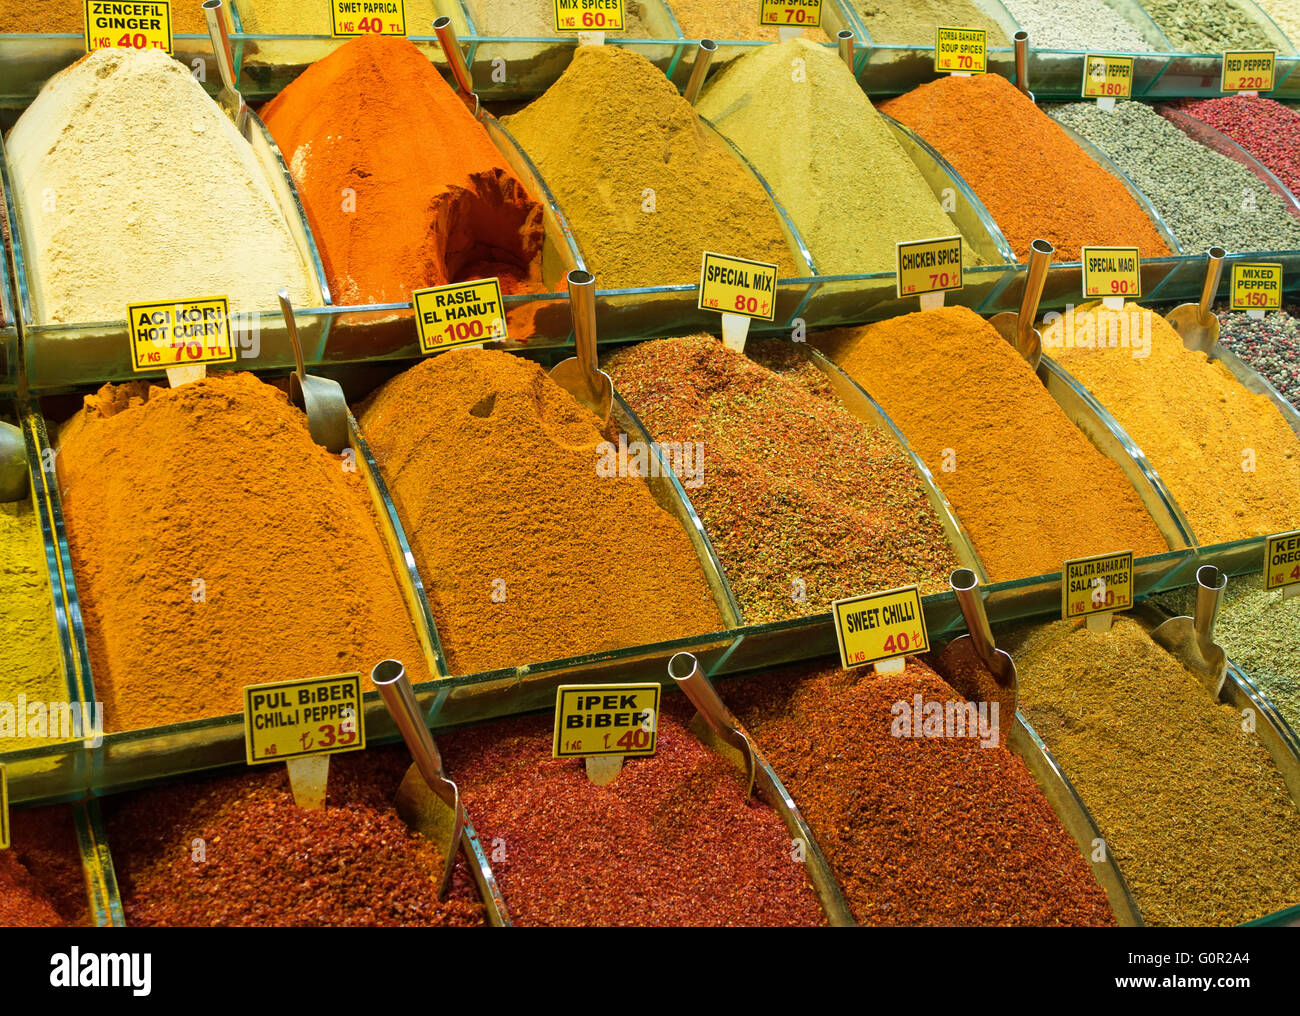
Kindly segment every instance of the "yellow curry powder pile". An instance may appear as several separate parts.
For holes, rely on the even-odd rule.
[[[1182,510],[1200,544],[1213,544],[1295,529],[1295,506],[1300,497],[1300,441],[1268,397],[1247,391],[1225,366],[1185,347],[1180,336],[1162,316],[1129,303],[1121,313],[1095,304],[1056,319],[1043,333],[1045,349],[1099,399],[1146,455]]]
[[[360,422],[392,493],[426,587],[449,665],[454,673],[476,672],[717,631],[725,627],[691,543],[676,519],[656,502],[645,480],[632,475],[600,476],[603,435],[594,417],[533,362],[495,351],[455,350],[423,362],[390,381],[361,409]]]
[[[994,328],[968,308],[952,307],[906,315],[864,327],[832,330],[813,340],[877,400],[928,466],[965,527],[992,580],[999,581],[1059,572],[1065,560],[1130,549],[1138,556],[1162,553],[1168,546],[1120,467],[1101,453],[1062,411],[1024,360]]]
[[[246,373],[214,375],[174,390],[133,383],[104,386],[63,429],[57,462],[67,530],[86,629],[96,693],[105,703],[107,730],[131,729],[241,711],[243,685],[368,670],[381,659],[403,659],[414,682],[430,679],[365,484],[349,456],[333,456],[310,440],[304,414],[290,405],[284,393]]]

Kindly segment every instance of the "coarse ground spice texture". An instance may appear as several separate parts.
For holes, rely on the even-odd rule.
[[[762,186],[720,139],[710,133],[697,114],[658,68],[643,56],[615,46],[581,46],[561,78],[527,108],[503,121],[534,161],[568,219],[587,264],[602,289],[698,282],[702,252],[731,250],[741,236],[749,259],[779,265],[779,277],[790,278],[796,267],[778,218]]]
[[[902,675],[864,675],[822,665],[791,668],[729,683],[722,689],[726,701],[757,741],[806,818],[838,878],[856,919],[864,925],[1114,925],[1106,896],[1023,762],[1002,744],[984,747],[977,737],[906,737],[893,734],[899,704],[961,701],[961,697],[927,665],[913,657]]]
[[[1177,51],[1220,54],[1227,50],[1256,50],[1272,48],[1272,42],[1260,23],[1243,8],[1230,0],[1142,0],[1141,6],[1163,32]]]
[[[872,40],[877,43],[927,46],[933,47],[938,26],[985,29],[989,47],[1008,46],[1009,42],[999,25],[971,0],[851,0],[850,4],[859,15]]]
[[[797,347],[782,341],[750,340],[744,354],[728,350],[713,336],[699,335],[640,344],[615,353],[604,364],[616,387],[658,442],[700,442],[706,462],[701,485],[686,490],[704,523],[748,623],[763,623],[825,611],[833,599],[918,582],[925,593],[946,591],[948,575],[958,564],[917,472],[890,431],[860,421],[841,404],[823,373]]]
[[[0,852],[0,927],[46,927],[87,926],[91,924],[87,891],[72,812],[69,807],[51,807],[12,812],[10,816],[11,848]]]
[[[486,915],[462,855],[458,862],[452,889],[445,902],[436,898],[443,865],[441,848],[409,828],[391,804],[410,761],[401,749],[336,755],[331,759],[327,806],[315,811],[295,805],[285,769],[274,765],[227,777],[148,790],[104,802],[105,824],[128,924],[135,926],[482,926]]]
[[[535,363],[499,351],[455,350],[425,361],[388,382],[360,411],[361,425],[383,473],[411,543],[452,672],[470,673],[718,631],[725,627],[693,547],[677,519],[658,503],[643,477],[599,474],[606,441],[594,417]]]
[[[1109,632],[1096,633],[1070,620],[999,636],[999,644],[1017,660],[1021,709],[1087,804],[1133,892],[1146,923],[1159,926],[1234,925],[1300,903],[1300,816],[1283,780],[1258,736],[1243,730],[1243,718],[1230,706],[1218,702],[1193,674],[1161,647],[1134,621],[1120,615]]]
[[[1185,100],[1172,104],[1175,108],[1194,117],[1226,135],[1244,148],[1270,170],[1294,193],[1300,189],[1300,113],[1276,101],[1260,96],[1233,95],[1215,99]]]
[[[1123,311],[1110,311],[1098,304],[1086,304],[1049,325],[1043,332],[1044,348],[1106,407],[1149,460],[1183,512],[1199,542],[1207,545],[1295,529],[1295,506],[1300,495],[1300,441],[1269,397],[1248,391],[1221,363],[1209,360],[1204,353],[1187,349],[1177,333],[1162,316],[1129,303]],[[1149,331],[1151,352],[1146,356],[1134,355],[1142,350],[1115,344],[1126,333],[1133,336]]]
[[[79,35],[84,31],[86,7],[84,0],[0,0],[0,33],[75,33]],[[173,34],[208,35],[206,17],[199,2],[173,2],[170,10]]]
[[[519,38],[557,37],[574,38],[570,35],[556,32],[556,11],[554,0],[468,0],[467,6],[479,35]],[[645,22],[646,14],[645,6],[636,0],[624,0],[624,31],[610,34],[614,37],[647,37],[652,35]]]
[[[108,730],[121,730],[240,712],[245,684],[362,671],[389,657],[404,660],[413,681],[430,679],[364,480],[347,456],[332,456],[310,439],[304,415],[279,390],[246,373],[226,373],[169,389],[138,382],[104,386],[61,431],[57,462],[66,526],[97,692],[104,702]]]
[[[828,330],[812,340],[877,400],[924,462],[956,510],[993,582],[1059,572],[1066,560],[1128,549],[1140,556],[1165,552],[1169,548],[1120,466],[1102,454],[1056,403],[1027,363],[993,327],[967,308],[953,307],[907,315],[859,328]],[[1081,518],[1078,505],[1106,506]]]
[[[1293,45],[1300,39],[1300,0],[1258,0],[1258,4],[1273,21]]]
[[[1150,52],[1155,48],[1137,25],[1105,0],[1004,0],[1004,5],[1023,30],[1027,31],[1034,48],[1131,53]]]
[[[941,153],[974,190],[1004,234],[1019,259],[1026,259],[1033,240],[1041,237],[1055,245],[1057,261],[1079,261],[1083,245],[1139,247],[1146,258],[1171,253],[1154,224],[1121,181],[1101,166],[1058,125],[1006,79],[995,73],[963,78],[948,76],[881,104],[880,110],[912,128]]]
[[[774,42],[778,40],[778,28],[761,25],[753,0],[668,0],[668,4],[686,39],[736,40]],[[827,12],[823,8],[821,28],[804,30],[803,38],[824,43],[830,34],[827,30]]]
[[[480,124],[423,53],[406,39],[365,35],[351,41],[304,72],[264,109],[263,118],[288,162],[308,214],[335,302],[344,305],[406,302],[414,289],[485,277],[498,277],[506,294],[541,290],[542,208],[513,173]]]
[[[1232,312],[1220,307],[1216,312],[1220,322],[1220,344],[1230,350],[1272,384],[1276,390],[1294,406],[1300,408],[1300,307],[1292,306],[1282,311],[1267,313],[1263,319],[1257,320],[1242,312]]]
[[[522,926],[814,926],[826,922],[782,818],[756,798],[746,803],[741,772],[698,740],[687,726],[694,709],[677,695],[662,700],[655,756],[626,759],[622,773],[605,788],[589,782],[581,760],[551,758],[552,720],[550,716],[516,718],[439,737],[450,777],[458,782],[482,843],[501,842],[504,858],[492,862],[513,921]]]

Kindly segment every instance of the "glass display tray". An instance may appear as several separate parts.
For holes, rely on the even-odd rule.
[[[8,191],[0,184],[4,196],[0,201],[0,291],[0,395],[16,392],[20,370],[18,351],[18,334],[15,293],[11,268],[12,255],[8,238],[11,230]]]

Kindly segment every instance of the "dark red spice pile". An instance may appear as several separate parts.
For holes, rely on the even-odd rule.
[[[1231,138],[1268,168],[1295,194],[1300,187],[1300,113],[1274,100],[1259,96],[1243,96],[1238,95],[1212,99],[1179,101],[1170,105],[1205,123]]]
[[[851,674],[825,665],[790,668],[724,684],[719,691],[756,740],[802,810],[840,882],[858,922],[870,925],[1114,925],[1107,899],[1020,758],[1003,747],[981,747],[978,738],[909,738],[892,736],[893,706],[921,694],[924,702],[959,700],[953,689],[925,664],[911,659],[902,675]]]
[[[0,852],[0,927],[57,927],[90,924],[89,904],[72,813],[66,806],[11,812],[11,848]]]
[[[457,780],[516,924],[554,926],[707,926],[820,925],[825,921],[802,863],[795,861],[791,837],[780,817],[765,804],[744,801],[741,774],[700,742],[686,727],[693,710],[679,695],[663,700],[655,757],[628,759],[621,774],[606,788],[590,783],[579,760],[551,759],[552,717],[523,717],[463,730],[439,738],[451,777]]]
[[[484,924],[484,911],[462,857],[451,896],[440,903],[436,894],[443,863],[439,849],[409,829],[390,804],[410,760],[404,751],[393,749],[332,757],[327,808],[315,812],[294,805],[284,766],[262,767],[239,775],[145,791],[105,803],[105,818],[128,924],[142,926],[475,926]],[[196,840],[201,840],[205,860],[195,860]]]

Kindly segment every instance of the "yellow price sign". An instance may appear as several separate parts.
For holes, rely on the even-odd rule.
[[[1300,586],[1300,529],[1269,537],[1266,544],[1266,558],[1265,587],[1267,591],[1294,586]]]
[[[703,255],[699,288],[698,309],[711,310],[770,321],[774,320],[778,266],[705,251]]]
[[[1260,311],[1277,310],[1281,309],[1282,283],[1283,277],[1281,264],[1270,263],[1252,264],[1237,263],[1232,265],[1230,294],[1232,311]]]
[[[934,64],[936,72],[951,73],[981,74],[987,71],[987,49],[986,30],[948,27],[937,27]]]
[[[169,0],[150,0],[139,2],[114,2],[110,0],[85,0],[84,38],[87,53],[104,48],[147,49],[159,49],[170,54],[173,50],[171,7]]]
[[[8,796],[7,779],[4,765],[0,764],[0,849],[8,849],[10,845],[9,806]]]
[[[886,660],[928,652],[929,645],[920,592],[917,584],[891,590],[838,600],[832,603],[832,613],[842,666],[847,669],[860,667]]]
[[[127,317],[133,372],[143,372],[190,365],[232,363],[238,358],[232,338],[227,297],[207,297],[203,298],[128,304]]]
[[[760,0],[760,24],[764,26],[812,28],[819,27],[821,23],[821,0]]]
[[[1083,279],[1083,292],[1086,299],[1113,297],[1135,299],[1141,296],[1140,253],[1139,248],[1101,247],[1084,247],[1082,251]]]
[[[407,33],[404,0],[330,0],[333,37],[340,38],[352,37],[370,34],[405,37]]]
[[[899,298],[962,289],[963,285],[962,237],[952,236],[916,241],[897,243],[896,293]]]
[[[656,752],[661,685],[655,683],[643,684],[564,685],[557,687],[553,744],[553,758],[565,758],[620,755],[649,756]]]
[[[1082,97],[1087,98],[1101,98],[1130,99],[1132,93],[1135,58],[1087,54],[1085,58]]]
[[[1067,561],[1064,566],[1062,581],[1062,616],[1066,619],[1084,617],[1091,614],[1109,613],[1129,609],[1133,604],[1133,556],[1132,551]]]
[[[421,350],[426,355],[441,350],[507,338],[506,314],[498,278],[491,278],[418,290],[412,293]]]
[[[1221,92],[1253,91],[1260,92],[1270,91],[1274,88],[1275,68],[1275,51],[1230,51],[1223,54],[1222,65]]]
[[[624,0],[554,0],[555,27],[558,32],[605,31],[621,31],[625,29]]]
[[[244,720],[247,764],[252,765],[280,762],[311,755],[326,755],[361,750],[366,746],[360,673],[244,686]]]

